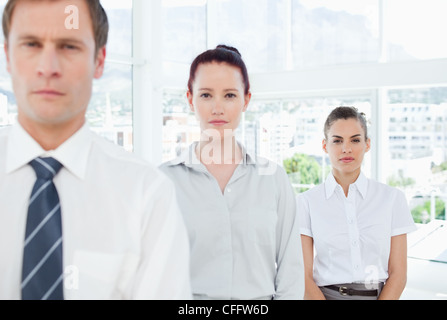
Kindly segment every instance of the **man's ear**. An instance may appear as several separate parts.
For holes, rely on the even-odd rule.
[[[4,51],[6,59],[6,67],[9,74],[10,72],[10,60],[8,50],[8,43],[6,40],[4,43]]]
[[[106,53],[106,48],[105,46],[101,48],[98,51],[95,61],[95,67],[94,78],[97,79],[101,78],[103,74],[105,65]]]

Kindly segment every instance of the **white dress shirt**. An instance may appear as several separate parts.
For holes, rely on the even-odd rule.
[[[33,158],[50,156],[62,163],[63,167],[54,180],[61,202],[63,236],[64,292],[65,299],[190,299],[189,253],[187,232],[176,202],[174,188],[168,178],[157,169],[141,161],[132,154],[94,134],[86,125],[56,150],[46,153],[27,133],[20,124],[0,130],[0,243],[0,299],[21,299],[20,289],[23,251],[28,202],[36,177],[34,171],[28,164]]]
[[[367,178],[361,173],[356,182],[350,185],[347,198],[331,172],[324,183],[297,196],[297,208],[301,226],[301,234],[308,236],[313,238],[315,248],[314,271],[314,280],[318,286],[349,283],[362,283],[371,284],[388,279],[388,262],[390,253],[391,237],[408,233],[416,229],[405,196],[400,190]]]
[[[223,194],[217,181],[197,158],[194,151],[197,143],[193,143],[179,158],[162,165],[162,169],[175,182],[178,201],[188,229],[191,249],[191,278],[194,299],[302,299],[304,292],[304,276],[301,244],[296,216],[295,197],[286,173],[282,168],[264,159],[253,159],[243,149],[243,163],[238,165]]]

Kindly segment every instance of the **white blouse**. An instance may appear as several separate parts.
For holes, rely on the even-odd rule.
[[[350,185],[347,198],[342,189],[331,173],[324,183],[297,196],[297,211],[300,221],[300,233],[313,238],[315,250],[314,269],[314,280],[318,286],[347,283],[374,283],[388,279],[388,262],[390,253],[391,237],[408,233],[416,229],[405,196],[400,190],[367,178],[361,173],[356,182]]]

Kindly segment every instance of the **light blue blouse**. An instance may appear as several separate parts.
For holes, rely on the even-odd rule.
[[[282,167],[264,159],[251,157],[243,147],[243,162],[237,167],[223,194],[217,181],[197,158],[194,151],[197,143],[193,143],[178,159],[163,164],[161,168],[172,180],[176,187],[177,199],[188,229],[191,252],[191,277],[194,299],[302,299],[304,292],[304,276],[301,243],[296,209],[295,196],[287,175]]]

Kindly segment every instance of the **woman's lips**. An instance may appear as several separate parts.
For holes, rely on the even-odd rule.
[[[339,160],[345,163],[349,163],[354,161],[354,158],[350,157],[346,157]]]
[[[227,121],[219,120],[212,120],[214,121],[210,121],[209,123],[216,126],[220,126],[224,125],[228,123]]]

